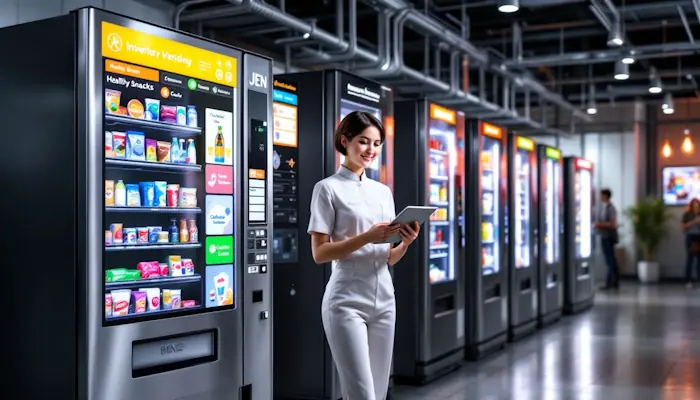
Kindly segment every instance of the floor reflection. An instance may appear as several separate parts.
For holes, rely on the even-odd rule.
[[[627,400],[700,400],[700,290],[690,291],[674,285],[645,286],[628,283],[617,293],[597,293],[595,308],[585,313],[569,318],[522,341],[511,345],[504,351],[477,363],[465,363],[461,369],[425,387],[396,387],[391,400],[465,400],[469,399],[520,400]]]

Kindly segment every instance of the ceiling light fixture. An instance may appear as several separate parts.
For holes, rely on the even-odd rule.
[[[669,115],[667,114],[672,114],[675,112],[674,107],[673,97],[670,92],[665,94],[662,106],[663,113]]]
[[[625,80],[629,78],[629,66],[621,61],[617,61],[615,64],[615,73],[614,78],[617,80]]]
[[[657,94],[663,92],[661,80],[658,78],[653,78],[651,81],[650,87],[649,87],[648,91],[653,94]]]
[[[666,139],[662,148],[662,155],[664,158],[668,158],[671,157],[672,153],[672,147],[671,149],[670,141],[667,139]]]
[[[519,9],[519,0],[499,0],[498,3],[498,9],[500,12],[507,13],[513,13],[518,11]]]
[[[609,47],[618,47],[623,45],[624,41],[622,35],[619,21],[614,21],[610,29],[607,43]]]
[[[632,54],[631,52],[630,54],[629,54],[625,56],[621,59],[622,63],[630,65],[635,63],[635,59]]]
[[[689,155],[693,154],[694,150],[694,145],[692,139],[690,135],[690,130],[685,128],[684,132],[684,136],[685,136],[683,141],[681,147],[682,152],[688,155]]]

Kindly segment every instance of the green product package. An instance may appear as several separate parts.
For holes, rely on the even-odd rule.
[[[128,281],[139,280],[141,276],[140,271],[136,270],[131,270],[124,268],[117,268],[105,271],[105,282],[115,282]]]

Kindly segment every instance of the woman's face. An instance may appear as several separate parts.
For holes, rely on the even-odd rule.
[[[365,168],[369,167],[380,152],[382,144],[379,130],[375,126],[371,126],[349,141],[345,138],[342,139],[346,149],[346,160],[348,161],[354,166]]]

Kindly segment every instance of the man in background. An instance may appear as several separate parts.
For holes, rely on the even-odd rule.
[[[606,188],[600,191],[601,206],[600,215],[594,226],[601,240],[601,245],[607,268],[607,277],[605,286],[601,288],[605,290],[610,289],[617,289],[619,286],[619,271],[615,254],[615,246],[618,242],[617,221],[617,210],[610,200],[612,195],[611,190]]]

